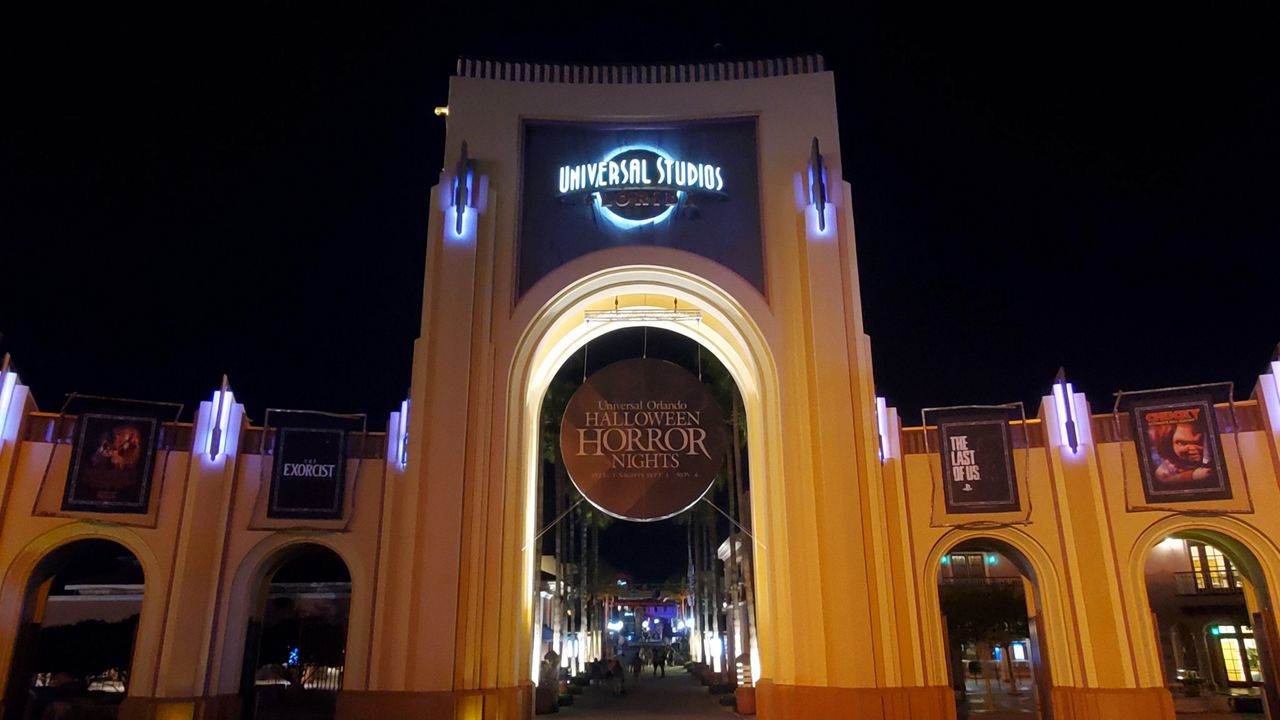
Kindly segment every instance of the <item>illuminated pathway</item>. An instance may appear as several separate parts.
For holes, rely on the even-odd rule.
[[[718,705],[717,698],[681,668],[669,669],[666,678],[654,677],[647,667],[637,683],[628,675],[626,696],[614,696],[606,686],[590,686],[580,695],[576,696],[572,706],[562,707],[556,717],[566,720],[601,720],[619,718],[634,720],[729,720],[740,717],[728,708]]]

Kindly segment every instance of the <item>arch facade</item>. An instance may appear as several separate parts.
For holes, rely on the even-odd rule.
[[[759,664],[754,698],[761,720],[827,718],[952,720],[955,713],[938,617],[937,567],[948,548],[986,538],[1016,550],[1034,576],[1057,720],[1174,717],[1150,626],[1142,567],[1149,548],[1167,535],[1211,533],[1225,541],[1254,574],[1260,605],[1275,607],[1280,573],[1280,477],[1280,364],[1259,378],[1254,399],[1216,406],[1234,496],[1230,503],[1156,508],[1142,502],[1136,443],[1114,414],[1064,387],[1051,389],[1017,426],[1011,463],[1019,498],[1017,512],[951,512],[946,508],[937,428],[905,426],[896,409],[878,397],[862,312],[850,190],[844,179],[833,80],[816,57],[764,62],[635,68],[461,63],[450,89],[445,168],[430,200],[421,333],[415,344],[410,396],[375,432],[350,434],[344,475],[349,502],[332,519],[267,517],[274,459],[268,428],[251,425],[242,406],[223,394],[199,405],[193,423],[169,423],[153,499],[146,515],[68,511],[59,506],[71,468],[71,446],[58,440],[65,418],[37,410],[26,387],[3,378],[13,397],[0,446],[0,662],[17,625],[28,580],[42,557],[65,543],[94,536],[120,542],[142,562],[147,584],[126,720],[177,717],[219,720],[234,718],[245,629],[271,565],[300,544],[323,545],[344,560],[353,580],[345,681],[338,716],[526,720],[532,715],[536,430],[543,393],[563,360],[606,332],[643,323],[697,340],[729,369],[743,396],[747,420]],[[719,196],[700,197],[702,215],[677,215],[681,237],[636,242],[611,230],[606,243],[584,248],[567,232],[526,234],[522,208],[536,201],[562,210],[561,196],[526,194],[524,121],[602,128],[704,127],[745,118],[754,122],[754,175],[731,187],[753,214],[748,223],[711,223]],[[667,308],[677,305],[700,318],[587,321],[588,311]],[[555,257],[535,278],[521,275],[522,249],[543,241]],[[647,204],[682,197],[671,188],[646,188]],[[758,272],[726,250],[759,253]],[[713,171],[750,154],[704,160]]]

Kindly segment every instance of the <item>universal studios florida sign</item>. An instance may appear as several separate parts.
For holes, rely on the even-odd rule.
[[[722,413],[714,398],[695,376],[673,363],[648,359],[631,359],[612,364],[590,376],[568,402],[561,424],[560,449],[571,480],[588,501],[610,515],[626,520],[653,521],[671,517],[691,507],[710,489],[723,460],[726,443]]]
[[[597,204],[609,220],[623,229],[666,220],[680,204],[689,205],[690,193],[718,199],[725,199],[722,166],[677,159],[662,149],[649,145],[638,144],[623,146],[612,151],[601,160],[584,164],[564,165],[558,168],[557,187],[560,199],[565,202],[584,202]]]

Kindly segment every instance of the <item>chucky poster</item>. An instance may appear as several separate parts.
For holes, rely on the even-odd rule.
[[[78,420],[72,452],[72,458],[62,506],[63,510],[126,513],[147,513],[149,503],[154,452],[160,423],[156,418],[106,414],[84,413]]]
[[[1180,502],[1230,499],[1232,495],[1223,462],[1212,397],[1201,393],[1183,393],[1134,400],[1130,406],[1133,432],[1142,469],[1144,494],[1147,502]]]

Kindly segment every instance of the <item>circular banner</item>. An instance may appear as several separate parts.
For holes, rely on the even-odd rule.
[[[562,456],[572,482],[588,501],[610,515],[626,520],[653,521],[668,518],[688,509],[708,491],[721,467],[726,443],[721,410],[712,395],[693,374],[670,362],[648,359],[632,359],[613,363],[590,376],[568,401],[561,424],[560,445]]]

